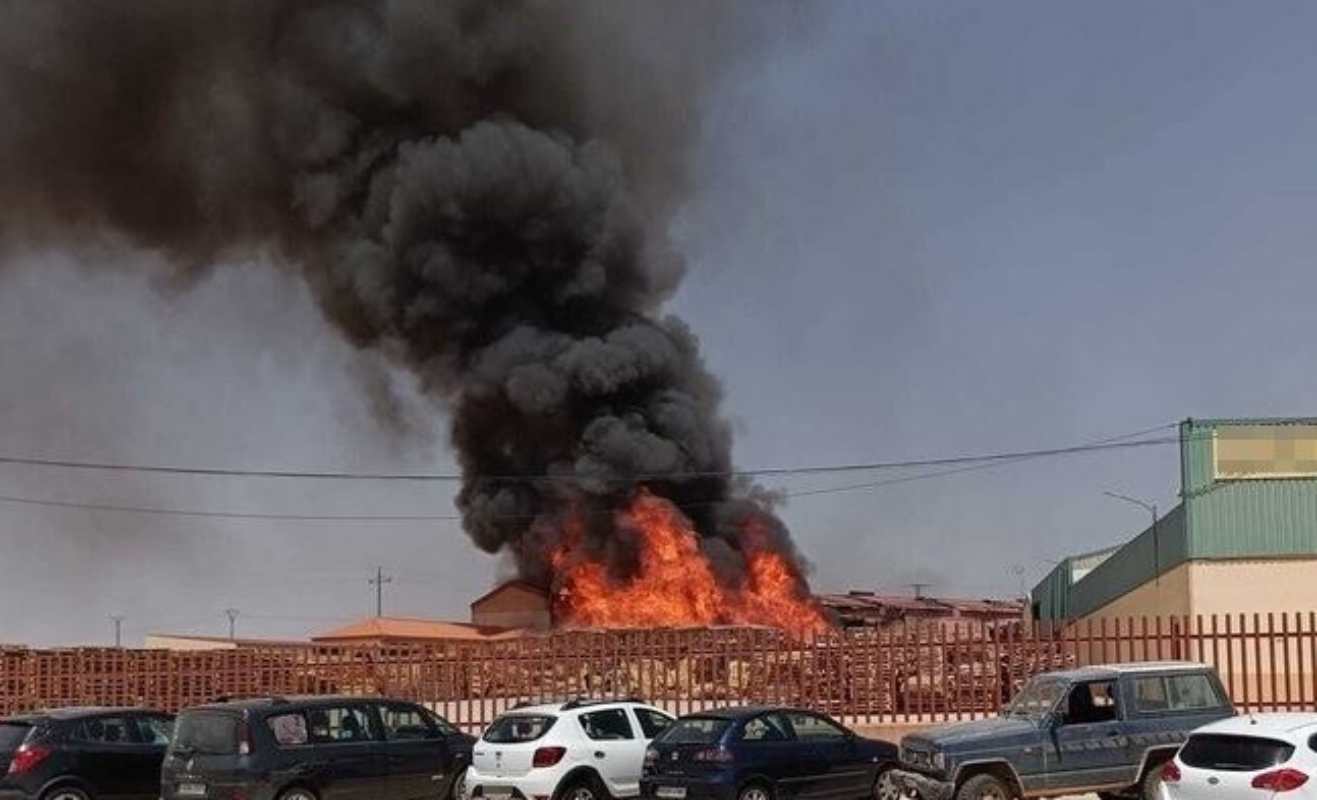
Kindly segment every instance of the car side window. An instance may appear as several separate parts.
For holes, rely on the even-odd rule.
[[[309,736],[306,717],[300,712],[273,715],[267,718],[267,724],[278,746],[285,747],[306,745],[309,741]]]
[[[674,719],[666,715],[650,709],[642,708],[634,708],[635,712],[645,739],[653,739],[670,725]]]
[[[1134,680],[1136,710],[1142,713],[1154,713],[1166,711],[1169,707],[1165,679],[1157,675],[1157,677],[1141,677]]]
[[[390,740],[423,740],[440,738],[441,734],[438,728],[434,726],[420,708],[404,704],[385,704],[378,707],[380,712],[386,738]]]
[[[427,719],[432,726],[436,728],[441,735],[446,737],[460,735],[461,731],[445,718],[423,707],[420,710],[425,719]]]
[[[744,724],[741,735],[742,741],[757,742],[776,742],[787,741],[792,738],[786,721],[780,714],[772,713],[755,717]]]
[[[379,738],[372,716],[362,706],[334,706],[311,708],[306,711],[309,742],[314,744],[331,743],[345,743],[371,741]]]
[[[846,731],[833,723],[821,717],[811,714],[800,712],[792,712],[787,715],[796,736],[799,740],[814,741],[840,741],[846,738]]]
[[[138,743],[137,734],[135,728],[127,717],[102,717],[83,720],[74,730],[72,739],[80,742],[100,744],[129,744]]]
[[[172,737],[173,731],[173,719],[169,717],[156,715],[145,715],[137,718],[137,725],[140,740],[144,743],[152,745],[168,745]]]
[[[1097,681],[1075,684],[1071,689],[1067,699],[1065,724],[1069,725],[1092,724],[1113,721],[1119,718],[1119,712],[1117,698],[1117,689],[1115,681]]]
[[[1166,683],[1170,709],[1174,711],[1187,711],[1217,708],[1222,705],[1221,699],[1212,683],[1205,674],[1186,674],[1167,677]]]
[[[634,738],[630,723],[624,710],[619,708],[580,714],[580,723],[587,736],[593,740],[629,740]]]

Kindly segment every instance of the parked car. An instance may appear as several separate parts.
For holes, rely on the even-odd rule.
[[[164,800],[357,800],[439,800],[461,795],[460,777],[469,760],[473,737],[463,734],[438,715],[416,704],[396,700],[355,697],[275,697],[221,702],[185,710],[178,715],[173,738],[164,761],[158,795]]]
[[[743,707],[701,712],[680,718],[653,741],[647,753],[640,794],[648,800],[842,800],[874,797],[894,800],[897,788],[890,782],[889,771],[897,763],[898,749],[891,743],[863,738],[825,715],[803,710],[778,707]]]
[[[127,800],[155,800],[159,794],[160,770],[172,727],[172,718],[165,713],[144,709],[66,708],[0,719],[0,800],[90,800],[104,798],[123,798]]]
[[[1006,800],[1013,797],[1046,797],[1096,792],[1105,797],[1140,795],[1144,800],[1160,800],[1160,772],[1192,730],[1235,713],[1215,671],[1206,666],[1176,661],[1086,668],[1038,675],[1026,684],[1000,717],[959,724],[905,737],[901,751],[902,768],[894,774],[899,785],[927,800]]]
[[[637,796],[646,749],[650,741],[674,721],[670,715],[639,700],[613,701],[575,700],[565,703],[523,705],[496,719],[477,742],[465,781],[468,797],[489,800],[600,800]]]
[[[1162,773],[1166,800],[1253,800],[1265,794],[1283,793],[1296,798],[1317,797],[1317,783],[1311,782],[1317,774],[1317,714],[1263,714],[1231,718],[1204,727],[1193,733],[1173,761],[1166,765]]]

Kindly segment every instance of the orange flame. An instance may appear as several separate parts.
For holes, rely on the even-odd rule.
[[[764,624],[802,635],[830,627],[819,607],[804,593],[802,576],[786,558],[766,547],[767,534],[754,519],[744,527],[741,542],[748,572],[743,587],[721,585],[690,521],[668,500],[642,490],[627,509],[619,513],[619,525],[638,534],[638,563],[633,577],[619,580],[609,575],[606,565],[582,551],[583,534],[579,519],[569,520],[560,547],[549,557],[560,582],[554,609],[560,624],[585,627],[636,628],[721,624]]]

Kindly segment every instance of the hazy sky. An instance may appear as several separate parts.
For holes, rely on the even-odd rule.
[[[1070,445],[1198,416],[1314,414],[1317,374],[1310,367],[1317,273],[1311,265],[1317,218],[1317,110],[1308,98],[1317,79],[1317,6],[1305,3],[863,3],[810,3],[823,20],[784,31],[774,46],[723,79],[705,103],[696,188],[674,232],[691,270],[673,306],[700,335],[739,429],[737,463],[749,467],[901,459]],[[414,395],[407,381],[332,336],[295,278],[257,266],[233,266],[168,302],[138,274],[78,271],[67,254],[36,254],[0,275],[0,454],[240,467],[451,471],[442,416]],[[496,579],[500,562],[473,549],[454,522],[357,524],[196,519],[0,504],[0,642],[105,642],[119,612],[131,643],[150,630],[223,631],[225,607],[239,608],[244,635],[300,635],[373,610],[370,576],[379,564],[396,577],[386,596],[390,613],[457,616]],[[1030,584],[1062,555],[1122,541],[1146,524],[1143,512],[1100,496],[1108,488],[1172,506],[1178,485],[1178,454],[1166,447],[1039,461],[865,491],[794,498],[784,514],[815,565],[815,589],[904,589],[911,580],[931,580],[934,593],[983,595],[1015,592],[1021,565]],[[360,485],[108,475],[0,466],[0,495],[223,510],[343,514],[452,514],[451,486],[401,484]],[[374,425],[362,377],[397,383],[415,423],[409,440],[389,438]],[[790,481],[791,491],[886,478],[886,474]]]

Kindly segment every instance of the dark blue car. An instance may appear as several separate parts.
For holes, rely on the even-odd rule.
[[[678,719],[654,740],[647,752],[641,787],[642,800],[846,800],[895,795],[894,785],[879,787],[880,780],[890,781],[885,774],[898,760],[898,748],[890,743],[863,738],[824,715],[797,709],[770,707],[744,707],[701,712]]]

